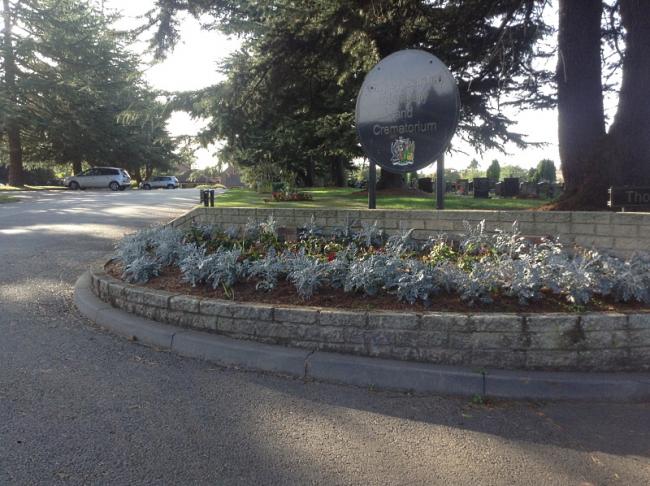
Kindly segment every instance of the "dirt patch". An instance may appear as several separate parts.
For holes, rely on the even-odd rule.
[[[328,287],[321,288],[311,299],[303,301],[289,282],[281,280],[275,289],[268,292],[256,290],[254,281],[236,284],[231,290],[232,294],[227,294],[223,288],[213,289],[209,286],[194,287],[182,281],[180,270],[176,267],[165,267],[159,276],[152,279],[142,287],[177,293],[181,293],[198,297],[282,305],[296,305],[357,310],[385,310],[418,312],[429,311],[462,312],[503,312],[536,313],[571,312],[578,310],[563,299],[549,293],[544,300],[527,306],[520,305],[517,300],[504,296],[496,296],[492,304],[469,306],[454,295],[442,294],[433,297],[429,305],[419,302],[412,304],[398,301],[394,295],[383,293],[371,297],[356,293],[346,293],[339,289]],[[608,299],[595,299],[588,305],[580,308],[579,311],[637,312],[650,310],[641,303],[618,303]],[[106,273],[121,280],[122,268],[118,263],[112,261],[105,266]]]

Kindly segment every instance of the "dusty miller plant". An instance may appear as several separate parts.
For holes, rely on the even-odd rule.
[[[349,214],[346,215],[345,223],[341,226],[335,228],[332,234],[335,240],[345,243],[351,242],[355,235],[354,227],[357,223],[356,220],[350,218]]]
[[[625,302],[632,300],[636,300],[650,305],[650,255],[636,253],[627,261],[622,261],[617,259],[609,258],[608,261],[616,260],[617,264],[614,272],[615,278],[613,279],[611,292],[615,299]]]
[[[355,236],[356,241],[363,245],[367,247],[373,246],[377,247],[382,245],[384,241],[384,231],[378,227],[378,223],[376,220],[374,223],[362,222],[362,226],[359,232]]]
[[[323,230],[316,222],[313,213],[308,223],[303,226],[298,232],[298,238],[301,240],[307,240],[316,238],[320,238],[323,234]]]
[[[481,220],[476,226],[472,226],[468,221],[463,221],[464,231],[461,237],[459,246],[462,251],[471,254],[477,253],[480,249],[489,243],[490,237],[485,230],[485,220]]]
[[[372,255],[363,259],[353,261],[350,265],[348,275],[344,285],[345,292],[354,291],[361,291],[367,295],[372,296],[376,295],[381,289],[390,290],[395,288],[404,264],[401,259],[385,255]]]
[[[353,260],[357,252],[357,248],[354,244],[350,244],[347,248],[338,252],[333,260],[327,265],[328,278],[330,285],[335,288],[343,288],[347,279],[351,263]]]
[[[198,247],[194,245],[189,245],[185,248],[184,257],[179,260],[178,266],[181,271],[183,280],[189,283],[194,287],[201,283],[205,282],[208,276],[208,272],[205,265],[206,261],[206,251],[204,246]]]
[[[409,229],[407,230],[401,231],[397,234],[390,236],[387,241],[386,246],[387,251],[396,255],[401,255],[405,253],[414,251],[418,246],[418,242],[413,238],[414,229]]]
[[[256,289],[267,291],[274,289],[277,285],[279,278],[286,274],[287,268],[286,264],[283,259],[278,256],[275,249],[271,248],[263,258],[249,263],[247,270],[248,277],[253,278],[258,280],[256,284]]]
[[[306,300],[311,298],[316,290],[326,283],[327,269],[327,264],[301,253],[295,256],[288,261],[288,269],[287,278],[294,286],[298,294],[302,299]]]
[[[184,245],[183,243],[184,233],[177,229],[170,227],[165,227],[155,233],[153,240],[154,254],[163,266],[169,266],[176,262],[184,253]]]
[[[396,294],[400,301],[406,301],[412,304],[419,300],[428,302],[431,295],[437,293],[438,290],[436,286],[432,275],[430,269],[414,260],[409,262],[409,269],[400,276],[397,282]]]
[[[132,234],[127,235],[120,240],[116,246],[115,258],[121,262],[123,266],[128,265],[135,260],[148,255],[149,249],[151,246],[152,235],[154,234],[155,230],[151,228],[146,228]]]
[[[211,284],[214,289],[221,287],[230,288],[236,283],[243,272],[244,268],[242,264],[238,262],[241,252],[239,249],[228,250],[220,247],[215,253],[208,255],[202,266],[205,270],[205,281]]]
[[[161,267],[161,263],[153,257],[149,255],[144,255],[137,258],[126,265],[123,273],[122,278],[131,283],[147,283],[151,278],[159,275]]]

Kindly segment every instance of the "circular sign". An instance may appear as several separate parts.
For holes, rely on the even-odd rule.
[[[402,50],[388,56],[379,62],[366,76],[357,99],[356,112],[356,124],[362,148],[369,159],[388,171],[397,173],[412,172],[434,163],[442,154],[451,140],[458,124],[460,101],[457,83],[448,69],[436,56],[421,50]]]

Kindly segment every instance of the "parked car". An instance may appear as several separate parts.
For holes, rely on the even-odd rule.
[[[64,185],[73,190],[89,188],[109,188],[114,191],[123,190],[130,186],[131,180],[130,176],[126,170],[120,168],[110,167],[94,167],[76,175],[64,178]]]
[[[159,188],[174,189],[179,187],[179,183],[178,179],[174,176],[154,176],[149,179],[144,181],[140,183],[140,188],[147,190],[155,188]]]

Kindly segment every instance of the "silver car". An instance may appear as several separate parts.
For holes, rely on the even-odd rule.
[[[64,184],[68,187],[73,190],[89,188],[109,188],[114,191],[123,190],[130,186],[131,180],[130,176],[126,170],[114,167],[94,167],[76,175],[64,178]]]
[[[155,188],[161,188],[174,189],[179,187],[179,183],[178,179],[174,176],[154,176],[147,180],[143,181],[139,186],[143,189],[148,190]]]

